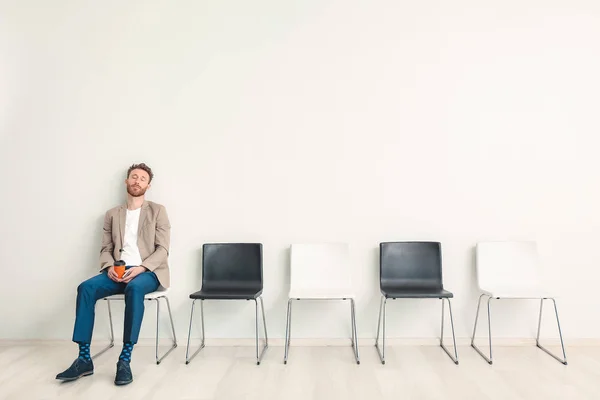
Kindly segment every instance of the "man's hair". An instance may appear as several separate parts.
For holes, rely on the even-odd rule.
[[[139,163],[141,164],[134,164],[129,167],[127,174],[128,179],[132,171],[136,169],[140,169],[148,173],[149,177],[149,184],[152,180],[154,175],[151,168],[144,163]]]

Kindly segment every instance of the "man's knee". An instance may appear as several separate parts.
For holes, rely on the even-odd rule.
[[[145,295],[144,287],[140,284],[136,284],[135,280],[130,281],[125,288],[124,292],[126,300],[127,299],[143,299]]]
[[[95,288],[93,284],[88,280],[88,281],[81,282],[77,288],[77,291],[78,295],[90,295],[94,293],[95,292]]]

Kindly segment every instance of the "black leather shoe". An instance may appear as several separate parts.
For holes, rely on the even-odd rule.
[[[79,358],[77,358],[68,369],[61,373],[56,376],[56,379],[64,381],[73,381],[78,379],[81,377],[91,375],[94,373],[94,368],[92,360],[87,361]]]
[[[133,378],[132,373],[130,367],[130,363],[124,360],[119,360],[117,363],[117,368],[115,380],[115,385],[121,386],[122,385],[126,385],[132,382]]]

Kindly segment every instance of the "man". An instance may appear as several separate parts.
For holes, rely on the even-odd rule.
[[[123,347],[118,360],[115,381],[115,385],[126,385],[133,381],[130,364],[133,347],[137,342],[144,312],[144,296],[160,287],[168,288],[170,277],[168,263],[168,257],[170,237],[170,223],[164,206],[145,200],[145,193],[150,187],[153,176],[152,169],[143,163],[133,165],[129,168],[125,182],[127,190],[127,205],[115,207],[105,213],[100,261],[100,274],[81,283],[77,290],[76,317],[72,341],[79,344],[79,356],[68,369],[55,377],[61,381],[71,381],[94,373],[94,368],[90,353],[96,301],[110,295],[124,294],[125,304]],[[126,270],[121,279],[116,273],[114,267],[116,260],[125,260]]]

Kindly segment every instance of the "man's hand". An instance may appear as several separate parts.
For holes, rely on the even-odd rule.
[[[118,277],[117,273],[114,270],[114,266],[112,266],[108,268],[108,277],[115,282],[119,283],[121,281]]]
[[[140,266],[135,266],[137,267],[132,267],[126,270],[125,274],[124,274],[122,279],[118,281],[127,284],[137,276],[142,273],[147,271],[146,267]]]

